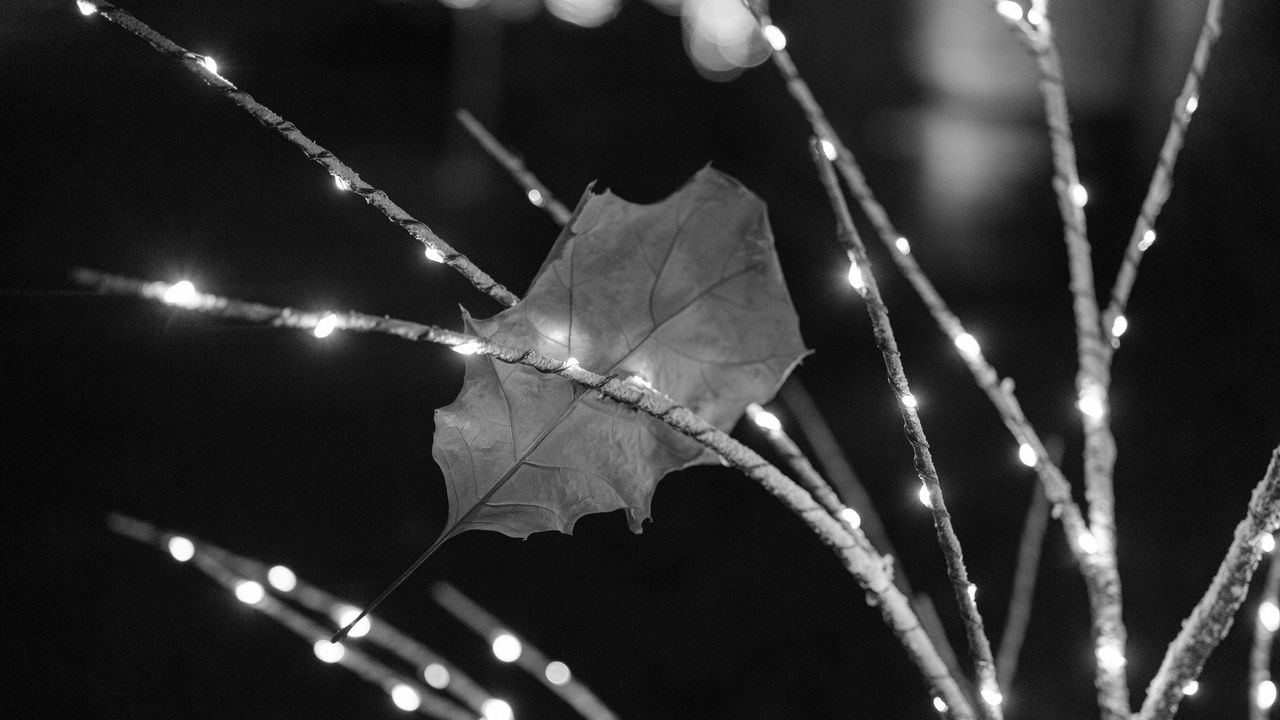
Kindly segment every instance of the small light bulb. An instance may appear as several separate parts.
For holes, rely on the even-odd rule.
[[[908,408],[918,408],[919,403],[916,397],[912,393],[908,393],[901,396],[901,401],[902,405]]]
[[[352,191],[352,184],[345,178],[339,175],[335,174],[332,176],[335,186],[342,191]]]
[[[1182,687],[1182,694],[1189,697],[1195,695],[1198,691],[1200,686],[1199,681],[1193,680]]]
[[[861,523],[861,518],[857,511],[849,507],[845,507],[840,510],[839,514],[840,518],[848,524],[851,528],[856,529],[860,527]]]
[[[272,567],[268,570],[267,577],[268,583],[276,589],[282,592],[291,592],[296,588],[297,582],[297,578],[293,571],[287,567],[282,565],[277,565]]]
[[[548,663],[544,671],[547,681],[554,685],[561,686],[567,684],[571,678],[571,674],[568,667],[565,663],[558,661],[553,661]]]
[[[977,340],[970,334],[966,332],[958,335],[954,338],[954,344],[963,354],[971,358],[978,358],[981,354],[981,349]]]
[[[427,259],[433,262],[440,263],[444,263],[445,261],[444,257],[440,251],[433,247],[426,247],[424,254]]]
[[[1089,554],[1095,554],[1098,550],[1098,545],[1096,537],[1091,532],[1082,532],[1077,537],[1078,543],[1083,551]]]
[[[167,304],[182,307],[190,308],[197,307],[200,303],[200,294],[192,283],[187,280],[182,280],[169,286],[162,294],[162,301]]]
[[[634,386],[649,390],[653,389],[652,384],[644,377],[638,373],[633,373],[626,378],[625,382]]]
[[[1097,385],[1088,385],[1081,392],[1076,405],[1081,413],[1091,418],[1100,419],[1105,416],[1106,411],[1103,392]]]
[[[1040,25],[1044,20],[1044,15],[1034,7],[1027,9],[1026,18],[1029,23],[1034,26]]]
[[[1020,4],[1011,0],[1002,0],[996,4],[996,11],[1002,16],[1011,21],[1016,22],[1022,19],[1023,15],[1023,9]]]
[[[999,706],[1003,701],[1003,696],[997,687],[988,685],[981,690],[981,696],[986,703],[991,706]]]
[[[922,483],[918,492],[918,498],[920,503],[926,507],[932,508],[932,501],[929,489],[926,484]]]
[[[1266,710],[1270,709],[1277,699],[1277,688],[1274,682],[1270,680],[1266,680],[1259,683],[1255,689],[1255,702],[1257,707],[1262,710]]]
[[[1280,607],[1273,601],[1268,599],[1261,603],[1258,610],[1258,619],[1262,626],[1268,631],[1273,633],[1280,629]]]
[[[523,649],[520,640],[513,635],[507,632],[500,632],[493,637],[491,647],[493,654],[500,661],[508,663],[516,661],[521,656]]]
[[[1128,663],[1122,650],[1118,645],[1111,643],[1101,644],[1096,650],[1095,654],[1098,662],[1101,667],[1110,671],[1116,671],[1124,667]]]
[[[433,688],[438,689],[444,689],[449,685],[451,678],[448,669],[441,664],[432,662],[425,666],[422,674],[427,684]]]
[[[940,697],[934,695],[933,701],[933,705],[936,711],[940,713],[945,713],[948,711],[949,707],[945,701]]]
[[[483,720],[513,720],[514,716],[512,708],[506,701],[496,698],[489,698],[482,703],[481,710],[483,716]]]
[[[784,50],[787,44],[787,40],[784,33],[775,25],[770,24],[764,26],[761,30],[764,37],[768,42],[775,52]]]
[[[1034,448],[1028,443],[1023,443],[1019,445],[1018,456],[1021,463],[1028,467],[1035,467],[1038,462],[1037,454]]]
[[[77,0],[76,4],[79,11],[82,15],[87,16],[93,15],[98,10],[95,4],[86,0]]]
[[[772,413],[761,409],[751,414],[751,418],[756,425],[764,430],[772,432],[778,432],[782,430],[782,425],[778,417]]]
[[[262,601],[266,595],[265,590],[261,584],[255,581],[245,580],[237,583],[234,588],[234,592],[238,600],[246,604],[253,605]]]
[[[838,157],[838,151],[835,145],[830,140],[822,139],[820,145],[823,153],[827,160],[834,163]]]
[[[910,242],[904,237],[898,237],[895,241],[895,246],[899,253],[903,255],[908,255],[911,251]]]
[[[337,327],[339,319],[337,315],[330,313],[322,317],[317,323],[312,331],[313,335],[319,339],[326,338],[332,334]]]
[[[360,612],[359,609],[348,606],[342,606],[335,609],[335,614],[336,620],[339,626],[344,628],[359,616]],[[358,638],[366,636],[371,631],[371,620],[367,615],[352,627],[348,634],[350,638]]]
[[[966,590],[969,598],[971,602],[976,602],[976,598],[978,590],[976,584],[970,583]]]
[[[1113,337],[1119,338],[1127,331],[1129,324],[1127,318],[1123,315],[1117,315],[1113,322],[1111,330]]]
[[[1138,249],[1140,252],[1144,252],[1150,248],[1152,244],[1156,241],[1157,235],[1153,229],[1149,229],[1144,232],[1142,240],[1138,244]]]
[[[454,352],[465,355],[475,354],[480,348],[480,344],[475,341],[467,341],[460,344],[452,346],[451,348]]]
[[[345,656],[345,647],[340,643],[335,643],[331,642],[327,639],[321,639],[316,641],[313,647],[313,651],[317,658],[323,662],[331,664],[339,661]]]
[[[204,56],[200,61],[203,66],[210,72],[216,75],[218,74],[218,64],[215,59],[210,56]]]
[[[530,203],[537,207],[543,207],[545,204],[545,200],[541,192],[537,188],[531,189],[527,192],[527,197]]]
[[[569,368],[575,368],[580,366],[580,362],[577,358],[570,356],[564,362],[564,367]]]
[[[849,284],[856,290],[862,292],[865,288],[865,281],[862,273],[857,263],[851,261],[847,277]]]
[[[192,559],[195,554],[195,547],[192,541],[185,537],[175,535],[169,538],[167,544],[167,548],[172,557],[179,562],[186,562]]]
[[[391,688],[390,694],[393,702],[398,708],[407,712],[412,712],[418,709],[421,703],[421,700],[417,692],[411,687],[402,683],[398,683]]]
[[[1073,203],[1078,207],[1083,208],[1088,202],[1089,198],[1089,194],[1087,190],[1083,185],[1077,183],[1070,186],[1070,196]]]
[[[1267,533],[1263,533],[1260,538],[1260,547],[1263,553],[1270,553],[1276,548],[1276,543],[1274,535]]]
[[[1198,99],[1198,95],[1193,95],[1188,98],[1185,104],[1185,110],[1188,115],[1193,114],[1198,108],[1199,101]]]

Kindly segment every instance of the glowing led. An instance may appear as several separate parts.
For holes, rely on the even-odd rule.
[[[1011,21],[1016,22],[1022,19],[1023,15],[1023,9],[1020,4],[1011,0],[1002,0],[996,4],[996,11],[1002,16]]]
[[[1118,645],[1111,643],[1105,643],[1096,648],[1095,654],[1100,667],[1110,671],[1116,671],[1122,668],[1126,665],[1126,659],[1122,649]]]
[[[451,678],[448,669],[439,663],[430,663],[424,667],[422,674],[426,683],[433,688],[438,689],[444,689],[449,685]]]
[[[554,685],[561,686],[567,684],[571,678],[571,674],[567,665],[560,661],[553,661],[548,663],[544,671],[547,681]]]
[[[862,273],[856,262],[851,262],[848,272],[847,277],[849,284],[855,289],[861,292],[865,289],[865,281]]]
[[[949,707],[945,701],[940,697],[935,696],[933,699],[933,705],[936,711],[940,713],[945,713],[948,711]]]
[[[829,162],[835,162],[838,157],[838,151],[835,145],[830,140],[822,139],[819,143],[824,156]]]
[[[1193,680],[1182,687],[1182,694],[1189,697],[1194,695],[1198,692],[1200,685],[1198,681]]]
[[[313,334],[316,338],[322,339],[331,335],[337,327],[339,318],[334,313],[328,313],[320,319],[312,330]]]
[[[234,588],[234,592],[237,599],[246,604],[253,605],[262,601],[266,595],[265,590],[261,584],[255,581],[245,580],[237,583]]]
[[[411,687],[402,683],[397,683],[390,689],[390,695],[394,704],[399,708],[407,712],[411,712],[417,710],[421,704],[421,700],[417,692]]]
[[[966,332],[958,335],[954,338],[954,344],[963,354],[971,358],[975,358],[981,355],[981,349],[977,340],[970,334]]]
[[[764,26],[761,30],[762,34],[766,40],[775,51],[781,51],[785,49],[787,42],[785,35],[776,25],[770,24]]]
[[[465,355],[475,354],[480,348],[480,344],[475,341],[467,341],[451,347],[454,352]]]
[[[344,628],[359,616],[360,612],[356,607],[344,606],[336,609],[335,615],[338,625]],[[371,622],[370,617],[366,616],[353,626],[347,636],[351,638],[358,638],[366,636],[371,631]]]
[[[781,431],[782,425],[777,416],[767,411],[759,410],[752,415],[752,419],[755,424],[762,429],[772,432],[776,432]]]
[[[1119,338],[1127,331],[1129,324],[1127,318],[1123,315],[1117,315],[1113,321],[1111,332],[1114,337]]]
[[[210,56],[203,56],[200,61],[203,66],[210,72],[214,74],[218,74],[218,65],[215,59]]]
[[[1192,95],[1187,100],[1185,104],[1185,110],[1188,115],[1192,114],[1197,110],[1199,102],[1198,95]]]
[[[1019,459],[1026,467],[1035,467],[1038,461],[1037,453],[1033,447],[1027,443],[1023,443],[1019,445],[1018,455]]]
[[[911,251],[910,242],[904,237],[898,237],[895,241],[895,246],[899,253],[903,255],[908,255]]]
[[[1000,691],[996,687],[988,685],[981,690],[981,695],[983,699],[988,705],[997,706],[1003,702],[1003,696]]]
[[[1034,7],[1027,9],[1026,16],[1027,21],[1032,25],[1038,26],[1045,20],[1044,15]]]
[[[1091,532],[1082,532],[1077,537],[1078,543],[1083,551],[1090,554],[1096,553],[1098,549],[1098,545],[1096,537]]]
[[[290,592],[295,589],[297,582],[297,578],[293,571],[287,567],[282,565],[277,565],[272,567],[268,570],[267,577],[268,583],[274,588],[282,592]]]
[[[913,394],[908,393],[901,396],[901,401],[902,405],[908,408],[917,408],[919,403],[917,399]]]
[[[653,387],[651,383],[644,377],[638,373],[630,374],[625,381],[627,383],[642,388],[651,390]]]
[[[180,562],[186,562],[192,559],[195,553],[195,547],[192,541],[185,537],[175,535],[169,538],[167,544],[167,548],[171,556],[176,560]]]
[[[1082,389],[1076,405],[1080,412],[1086,416],[1096,419],[1102,418],[1106,413],[1103,391],[1097,385],[1089,385]]]
[[[85,16],[89,16],[97,12],[97,8],[95,4],[86,0],[77,0],[76,4],[80,13]]]
[[[491,647],[493,654],[500,661],[508,663],[516,661],[521,656],[523,649],[520,640],[513,635],[507,632],[500,632],[493,637]]]
[[[1263,533],[1261,536],[1259,541],[1261,550],[1265,553],[1270,553],[1276,548],[1276,542],[1274,536],[1269,533]]]
[[[1259,683],[1255,689],[1255,703],[1258,708],[1262,710],[1266,710],[1270,709],[1277,699],[1277,689],[1275,683],[1270,680],[1266,680]]]
[[[445,259],[440,251],[433,247],[426,247],[424,254],[427,259],[433,262],[440,263],[444,263]]]
[[[840,518],[844,521],[851,527],[855,529],[860,528],[861,520],[859,513],[851,507],[845,507],[840,510],[839,514]]]
[[[971,602],[976,602],[976,598],[978,590],[977,585],[970,583],[966,590],[968,596]]]
[[[336,174],[332,176],[335,186],[342,191],[352,191],[352,184],[344,177]]]
[[[162,294],[162,301],[167,304],[182,307],[194,307],[200,305],[200,294],[192,283],[187,280],[182,280],[169,286]]]
[[[327,639],[321,639],[316,641],[313,647],[313,652],[320,661],[331,664],[339,661],[345,656],[345,647],[340,643],[335,643],[331,642]]]
[[[489,698],[482,703],[481,710],[484,720],[513,720],[514,716],[512,708],[506,701],[496,698]]]
[[[566,368],[579,367],[580,363],[578,359],[571,356],[564,361],[564,365]]]
[[[538,207],[543,207],[545,204],[545,200],[541,192],[537,189],[530,189],[527,193],[527,197],[530,203]]]
[[[1260,605],[1258,611],[1258,619],[1262,626],[1268,631],[1273,633],[1280,629],[1280,609],[1274,601],[1270,600],[1265,600]]]
[[[1075,183],[1070,188],[1070,196],[1073,203],[1078,207],[1083,208],[1087,203],[1089,199],[1089,194],[1086,188],[1079,183]]]
[[[618,9],[618,0],[548,0],[545,4],[548,11],[557,18],[581,27],[596,27],[606,22],[614,16]]]
[[[1140,252],[1144,252],[1152,246],[1158,237],[1153,229],[1149,229],[1144,232],[1142,240],[1138,244],[1138,249]]]
[[[926,507],[932,508],[932,501],[928,486],[922,482],[922,483],[918,492],[918,498],[920,503]]]

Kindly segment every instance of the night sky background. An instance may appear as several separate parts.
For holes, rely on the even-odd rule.
[[[462,360],[442,347],[340,333],[329,339],[199,316],[135,299],[96,297],[69,284],[73,266],[172,281],[185,277],[209,292],[307,308],[351,309],[460,328],[459,304],[481,317],[500,309],[446,268],[426,262],[418,245],[274,134],[130,34],[65,2],[6,0],[0,7],[0,217],[4,446],[3,560],[8,717],[177,718],[393,718],[401,715],[382,691],[313,657],[309,644],[234,599],[200,572],[106,530],[106,513],[118,510],[276,564],[357,604],[369,600],[438,536],[446,511],[441,474],[431,458],[432,413],[461,387]],[[123,6],[188,49],[216,57],[225,76],[297,125],[510,288],[522,292],[559,231],[453,121],[454,108],[469,107],[571,206],[591,180],[634,202],[658,201],[708,162],[736,177],[765,201],[811,356],[799,369],[885,519],[912,584],[935,598],[957,648],[964,644],[894,402],[808,156],[806,124],[768,62],[724,83],[700,77],[682,47],[680,18],[633,0],[602,28],[580,29],[538,10],[522,20],[419,1],[326,0],[256,3],[136,0]],[[538,534],[523,542],[479,531],[452,539],[378,614],[452,659],[529,719],[573,718],[570,710],[516,668],[495,664],[485,645],[429,600],[432,580],[446,578],[571,669],[623,718],[932,718],[925,684],[834,556],[777,502],[737,473],[718,466],[675,473],[660,484],[646,531],[634,536],[619,513],[584,518],[574,535]],[[1132,325],[1116,358],[1113,401],[1120,556],[1135,706],[1185,615],[1208,583],[1280,434],[1280,9],[1273,1],[1231,0],[1156,245],[1147,254],[1127,313]],[[1065,260],[1032,61],[981,0],[817,1],[774,5],[794,58],[932,279],[1018,393],[1041,436],[1060,438],[1079,500],[1081,436],[1071,385],[1076,361]],[[1205,2],[1056,2],[1099,286],[1109,289],[1191,54]],[[876,245],[871,250],[990,635],[998,642],[1033,475],[952,347]],[[1006,708],[1010,718],[1095,717],[1086,596],[1056,523],[1047,534],[1029,636]],[[1181,712],[1185,718],[1244,718],[1253,599]],[[758,431],[740,425],[735,435],[759,448]]]

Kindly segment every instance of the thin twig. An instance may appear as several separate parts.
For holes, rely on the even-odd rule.
[[[1006,620],[996,654],[999,680],[1002,692],[1008,694],[1016,675],[1020,652],[1024,643],[1030,620],[1033,603],[1036,577],[1038,572],[1044,539],[1049,523],[1051,506],[1040,485],[1036,484],[1031,487],[1031,497],[1024,522],[1014,576],[1013,587]]]
[[[457,118],[471,135],[492,158],[499,163],[526,193],[526,196],[532,204],[545,210],[559,226],[563,226],[568,223],[572,212],[553,195],[549,189],[527,168],[521,158],[501,144],[471,113],[464,109],[459,109],[455,112]]]
[[[936,535],[946,563],[948,574],[964,625],[975,672],[984,702],[978,704],[983,717],[998,720],[1002,717],[997,679],[989,641],[984,630],[982,619],[971,592],[961,546],[952,526],[929,447],[901,361],[886,307],[869,264],[864,246],[855,228],[831,164],[824,154],[819,140],[815,138],[812,149],[822,184],[837,218],[839,240],[861,272],[865,284],[864,295],[877,346],[882,353],[889,383],[892,388],[904,421],[904,429],[912,450],[915,468],[928,490]]]
[[[1183,696],[1186,685],[1197,678],[1208,656],[1229,631],[1237,611],[1246,598],[1250,581],[1262,555],[1263,536],[1280,530],[1280,446],[1273,451],[1266,474],[1253,490],[1245,517],[1236,527],[1232,541],[1209,587],[1183,624],[1176,638],[1169,646],[1159,669],[1149,686],[1146,698],[1135,720],[1166,720],[1173,717]]]
[[[391,200],[385,192],[362,180],[358,174],[329,151],[306,136],[294,125],[258,102],[254,98],[208,67],[202,57],[190,52],[156,31],[128,12],[107,2],[97,2],[97,10],[102,16],[146,41],[161,54],[175,60],[256,119],[302,150],[308,158],[325,168],[346,189],[357,194],[430,250],[439,255],[443,262],[461,274],[477,288],[505,306],[514,305],[518,298],[441,238],[424,223],[415,218]]]
[[[188,291],[177,302],[171,293],[167,303],[183,309],[277,326],[313,330],[323,322],[331,329],[386,334],[408,340],[446,345],[568,379],[617,402],[644,412],[707,447],[760,485],[800,518],[836,555],[864,589],[874,595],[882,617],[936,693],[948,704],[954,718],[969,720],[974,717],[971,706],[915,616],[906,597],[893,585],[891,563],[877,554],[860,530],[849,531],[800,487],[763,458],[666,396],[613,376],[603,376],[535,351],[509,346],[493,340],[429,325],[348,311],[332,313],[302,311]],[[107,294],[130,295],[163,302],[174,285],[122,277],[80,268],[72,274],[76,282]]]
[[[1171,192],[1173,171],[1183,144],[1189,123],[1199,102],[1199,90],[1213,46],[1221,34],[1220,19],[1224,0],[1210,0],[1190,67],[1181,92],[1174,104],[1171,122],[1160,152],[1158,161],[1132,232],[1110,296],[1110,302],[1103,316],[1103,328],[1111,328],[1116,318],[1124,313],[1142,257],[1155,239],[1154,228],[1157,219]]]
[[[1274,624],[1280,614],[1276,609],[1280,604],[1280,552],[1275,551],[1272,539],[1272,553],[1259,603],[1260,610],[1254,618],[1254,631],[1253,644],[1250,656],[1250,720],[1267,720],[1270,716],[1270,707],[1264,707],[1258,701],[1257,693],[1263,683],[1271,681],[1270,663],[1272,646],[1276,631]],[[1262,609],[1269,608],[1269,620],[1263,620]]]

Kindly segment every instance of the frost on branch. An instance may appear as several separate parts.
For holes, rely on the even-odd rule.
[[[487,321],[465,318],[468,332],[568,361],[572,358],[585,369],[654,386],[722,430],[730,429],[750,403],[768,401],[805,352],[796,315],[782,277],[763,203],[731,178],[708,167],[668,199],[654,205],[635,205],[609,194],[587,195],[540,269],[525,299]],[[437,411],[433,455],[444,472],[450,504],[443,539],[469,529],[489,529],[519,538],[544,530],[570,531],[582,515],[625,508],[633,531],[640,531],[658,481],[669,471],[715,460],[707,449],[658,420],[603,398],[563,378],[481,356],[468,357],[464,385],[456,401]]]

